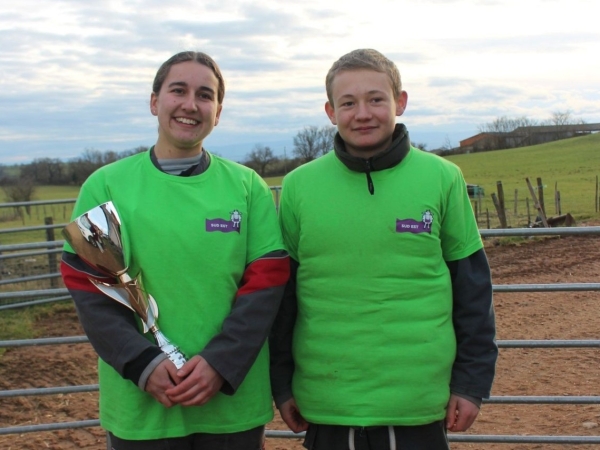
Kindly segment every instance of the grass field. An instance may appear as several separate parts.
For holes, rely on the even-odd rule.
[[[525,179],[529,178],[532,185],[536,186],[538,177],[542,179],[547,216],[557,215],[554,201],[556,188],[559,192],[561,201],[561,214],[569,213],[579,220],[599,217],[596,207],[596,177],[600,175],[600,132],[592,135],[523,148],[451,156],[446,158],[455,163],[461,168],[468,183],[480,185],[485,191],[481,206],[480,212],[489,211],[491,216],[495,216],[495,210],[490,195],[497,191],[497,181],[502,183],[505,196],[505,205],[510,226],[524,226],[527,218],[526,200],[530,195]],[[14,211],[9,209],[0,209],[0,228],[13,228],[43,224],[45,217],[52,216],[55,223],[67,222],[71,216],[72,204],[48,205],[31,207],[30,215],[24,214],[20,217],[14,217]],[[42,200],[76,198],[79,188],[75,186],[40,186],[35,190],[34,200]],[[266,182],[271,186],[280,186],[283,177],[266,178]],[[44,239],[43,235],[37,231],[38,238],[21,242],[28,242]],[[531,214],[536,216],[531,198],[529,201]],[[0,243],[10,243],[11,239],[3,238],[0,234]],[[516,210],[515,214],[515,190],[517,195]]]
[[[555,188],[560,192],[562,214],[569,213],[579,220],[599,217],[595,207],[596,197],[596,180],[600,173],[600,132],[591,135],[534,146],[515,149],[451,156],[446,158],[460,166],[468,183],[480,185],[485,191],[483,207],[495,212],[490,194],[497,191],[497,182],[502,182],[508,212],[514,212],[515,189],[518,197],[517,211],[521,217],[525,212],[525,199],[531,196],[525,180],[527,177],[535,188],[537,177],[541,177],[544,190],[544,200],[547,215],[551,216],[557,213],[554,206]],[[530,205],[533,210],[533,204],[530,198]]]

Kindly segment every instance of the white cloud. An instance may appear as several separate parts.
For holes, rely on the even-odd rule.
[[[567,110],[589,122],[599,122],[600,34],[590,0],[454,0],[427,0],[408,3],[391,0],[347,1],[216,0],[202,2],[182,0],[175,6],[156,0],[137,0],[82,2],[78,0],[24,0],[1,3],[0,7],[0,163],[26,161],[43,156],[67,158],[79,155],[86,148],[121,150],[154,143],[157,123],[147,110],[153,75],[163,60],[183,49],[201,49],[214,57],[223,69],[227,88],[222,122],[205,143],[239,159],[256,143],[277,142],[291,152],[291,137],[305,125],[326,125],[324,76],[335,59],[354,48],[375,47],[398,63],[409,98],[409,109],[403,118],[410,129],[418,130],[420,143],[429,139],[429,149],[441,144],[448,130],[477,130],[477,125],[501,115],[524,115],[543,120],[556,110]]]

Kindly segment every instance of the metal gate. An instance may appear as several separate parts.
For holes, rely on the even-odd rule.
[[[450,434],[448,439],[452,442],[495,443],[573,444],[600,444],[600,436],[484,435]],[[572,227],[567,228],[553,228],[481,230],[482,238],[520,236],[571,236],[600,235],[600,227]],[[600,396],[494,396],[484,402],[490,404],[600,404]],[[41,290],[0,293],[0,304],[9,303],[6,307],[22,306],[43,302],[62,300],[70,298],[67,290],[58,288]],[[578,291],[600,291],[600,283],[559,283],[555,284],[530,284],[494,285],[493,289],[495,293]],[[600,340],[499,340],[498,345],[500,349],[517,348],[541,349],[548,348],[600,348]],[[95,391],[99,388],[95,385],[66,386],[38,389],[24,389],[0,391],[0,406],[2,399],[19,396],[32,396],[62,394],[68,394]],[[100,425],[97,418],[83,421],[14,427],[0,428],[0,435],[49,431],[72,428],[96,427]],[[40,346],[70,344],[88,342],[85,336],[73,337],[0,341],[0,347]],[[286,438],[297,438],[304,434],[295,434],[290,431],[267,430],[267,437]],[[43,248],[48,252],[49,243],[41,243],[29,248],[27,243],[12,249],[0,245],[0,254],[7,251],[17,251],[33,248]],[[59,249],[62,245],[62,241],[57,241],[52,245]],[[11,303],[18,300],[18,305]]]

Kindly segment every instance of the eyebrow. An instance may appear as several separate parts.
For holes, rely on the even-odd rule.
[[[369,91],[365,94],[369,95],[380,94],[384,94],[386,93],[382,90],[378,89],[374,89]],[[356,95],[347,93],[349,94],[344,94],[337,98],[340,99],[348,98],[352,98],[356,97]]]
[[[169,88],[177,86],[185,87],[189,87],[187,83],[182,81],[176,81],[169,84]],[[200,86],[199,91],[205,91],[209,92],[213,94],[215,93],[215,90],[210,87],[206,86]]]

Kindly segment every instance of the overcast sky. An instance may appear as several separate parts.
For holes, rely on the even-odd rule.
[[[600,123],[600,33],[596,0],[326,0],[215,0],[166,2],[162,0],[93,1],[73,0],[13,0],[0,3],[0,164],[26,163],[41,157],[68,159],[80,155],[86,149],[123,151],[156,142],[156,118],[149,113],[150,86],[159,64],[181,50],[200,50],[212,55],[222,69],[227,87],[220,124],[204,143],[205,147],[233,160],[242,160],[255,144],[270,145],[277,154],[291,155],[294,135],[305,126],[330,124],[323,110],[325,99],[324,77],[331,64],[342,55],[356,48],[376,48],[398,64],[409,99],[407,111],[399,120],[407,124],[412,140],[436,149],[449,141],[453,145],[478,132],[478,126],[502,116],[548,119],[554,111],[570,111],[574,118]]]

